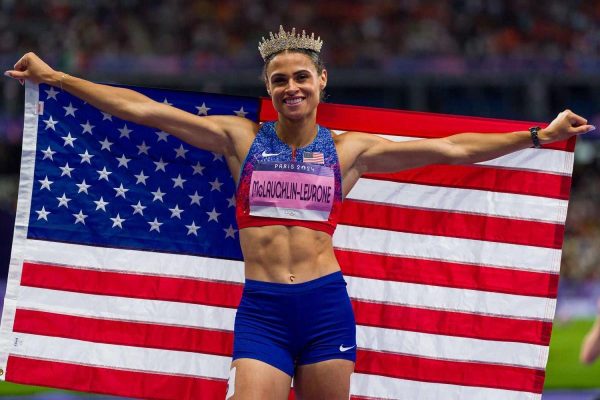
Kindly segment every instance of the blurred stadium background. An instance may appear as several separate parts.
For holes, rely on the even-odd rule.
[[[260,77],[262,64],[256,48],[259,38],[281,25],[317,32],[325,41],[323,52],[330,75],[329,102],[423,111],[548,122],[563,108],[571,108],[600,126],[600,0],[505,0],[340,0],[292,2],[284,0],[156,1],[130,0],[113,1],[105,0],[0,0],[0,63],[6,71],[27,51],[34,51],[56,69],[97,81],[255,96],[266,95]],[[597,312],[596,303],[600,290],[600,132],[579,139],[563,254],[559,300],[551,346],[544,400],[593,399],[600,397],[600,362],[588,368],[578,363],[579,344]],[[17,193],[22,125],[23,89],[17,82],[5,78],[0,81],[0,270],[4,278],[7,272]],[[1,383],[0,391],[5,397],[37,393],[34,399],[70,399],[69,393]]]

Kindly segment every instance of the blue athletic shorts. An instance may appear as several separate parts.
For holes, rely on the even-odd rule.
[[[246,280],[241,301],[235,319],[233,359],[244,358],[256,359],[269,364],[292,376],[296,365],[309,364],[332,359],[356,360],[356,328],[353,310],[346,288],[346,284],[341,272],[336,272],[311,281],[297,284],[288,284]]]

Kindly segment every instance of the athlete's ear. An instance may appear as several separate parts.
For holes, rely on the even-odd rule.
[[[319,78],[320,83],[319,81],[320,90],[323,91],[325,88],[327,84],[327,70],[325,69],[324,68]]]

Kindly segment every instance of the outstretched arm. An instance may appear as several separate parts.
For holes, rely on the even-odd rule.
[[[580,357],[580,361],[585,364],[590,364],[594,362],[600,355],[600,299],[598,302],[598,310],[599,314],[596,319],[592,327],[585,337],[582,343]]]
[[[488,160],[526,148],[533,147],[530,131],[520,131],[511,133],[493,134],[463,133],[437,139],[427,139],[403,142],[393,142],[374,135],[359,133],[347,133],[350,144],[347,148],[354,154],[351,160],[353,169],[360,175],[369,172],[394,172],[406,169],[432,164],[461,164],[474,163]],[[558,141],[566,140],[572,136],[585,133],[596,128],[587,124],[587,120],[575,114],[569,110],[565,110],[556,117],[549,126],[539,131],[538,135],[542,145]]]
[[[127,89],[98,84],[71,76],[54,70],[33,53],[27,53],[16,63],[13,70],[6,71],[5,75],[21,80],[26,79],[36,83],[44,83],[59,87],[80,98],[92,105],[119,118],[140,124],[154,127],[169,133],[192,145],[204,149],[228,155],[234,155],[245,154],[243,147],[247,144],[256,128],[255,123],[247,119],[233,116],[219,116],[201,117],[153,100],[135,91]]]

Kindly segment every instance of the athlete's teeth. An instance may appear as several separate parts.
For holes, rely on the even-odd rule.
[[[296,104],[302,101],[302,98],[298,98],[294,99],[290,99],[286,100],[286,103],[289,104]]]

